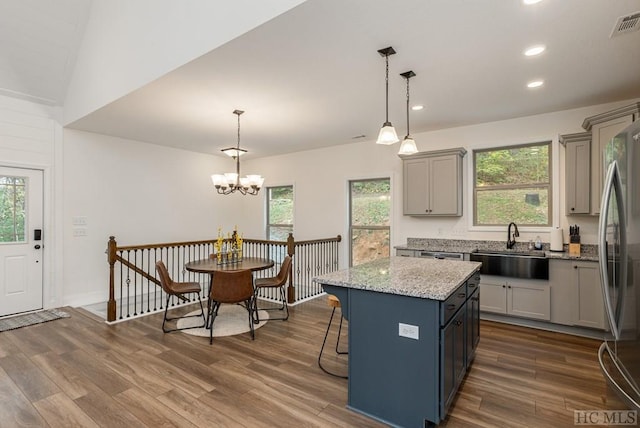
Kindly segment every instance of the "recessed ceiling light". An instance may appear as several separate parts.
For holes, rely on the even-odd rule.
[[[542,80],[535,80],[537,81],[532,81],[527,84],[527,87],[530,88],[536,88],[541,87],[544,83],[544,81]]]
[[[424,106],[422,105],[414,105],[413,107],[412,105],[412,110],[417,111],[424,109]]]
[[[526,5],[532,5],[537,3],[541,1],[542,0],[523,0],[523,3]]]
[[[532,46],[525,50],[524,55],[527,56],[535,56],[541,54],[547,48],[543,45],[534,45],[536,46]]]

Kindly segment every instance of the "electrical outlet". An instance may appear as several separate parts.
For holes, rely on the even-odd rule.
[[[404,337],[416,340],[419,340],[419,327],[415,325],[411,325],[402,323],[399,323],[398,325],[399,331],[399,333],[398,333],[400,337]]]
[[[83,226],[87,225],[87,217],[83,216],[76,216],[72,218],[72,224],[75,226]]]
[[[76,237],[82,237],[87,236],[87,228],[76,227],[74,228],[73,229],[73,236]]]

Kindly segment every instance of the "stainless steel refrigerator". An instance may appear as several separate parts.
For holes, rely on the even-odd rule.
[[[640,410],[640,210],[640,119],[615,136],[608,144],[604,154],[606,177],[601,203],[598,238],[601,283],[610,330],[599,350],[599,360],[604,374],[610,386],[630,409]]]

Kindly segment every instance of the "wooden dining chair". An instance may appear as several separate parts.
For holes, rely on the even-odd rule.
[[[208,304],[209,312],[207,318],[207,326],[210,330],[210,345],[213,341],[213,324],[217,315],[220,305],[224,303],[229,304],[243,303],[248,312],[251,339],[255,339],[254,328],[254,300],[253,278],[251,270],[239,270],[237,271],[218,271],[213,276]]]
[[[289,278],[292,266],[292,259],[288,254],[282,262],[280,270],[277,276],[273,277],[263,278],[256,279],[254,283],[255,295],[254,299],[255,307],[255,322],[258,323],[260,322],[258,310],[264,310],[268,311],[277,310],[284,310],[285,314],[279,318],[269,318],[272,319],[288,320],[289,314],[287,300],[285,289]],[[260,289],[267,289],[269,288],[273,289],[278,288],[282,302],[282,306],[278,308],[257,308],[257,296]]]
[[[156,263],[156,270],[159,274],[161,286],[167,297],[162,327],[164,333],[166,333],[193,328],[201,328],[205,326],[206,322],[203,306],[200,297],[201,287],[199,283],[195,282],[176,282],[172,280],[166,267],[162,260]],[[190,301],[185,295],[193,294],[197,294],[197,300],[200,304],[201,310],[201,314],[191,315],[179,317],[168,318],[167,314],[171,297],[174,296],[183,301]],[[203,325],[181,328],[167,329],[166,326],[167,321],[175,321],[183,318],[200,317],[201,315],[203,319]]]

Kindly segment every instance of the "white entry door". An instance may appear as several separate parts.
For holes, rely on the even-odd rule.
[[[0,167],[0,316],[36,310],[43,308],[43,269],[42,265],[43,243],[42,227],[43,221],[43,172],[39,170],[5,167]]]

